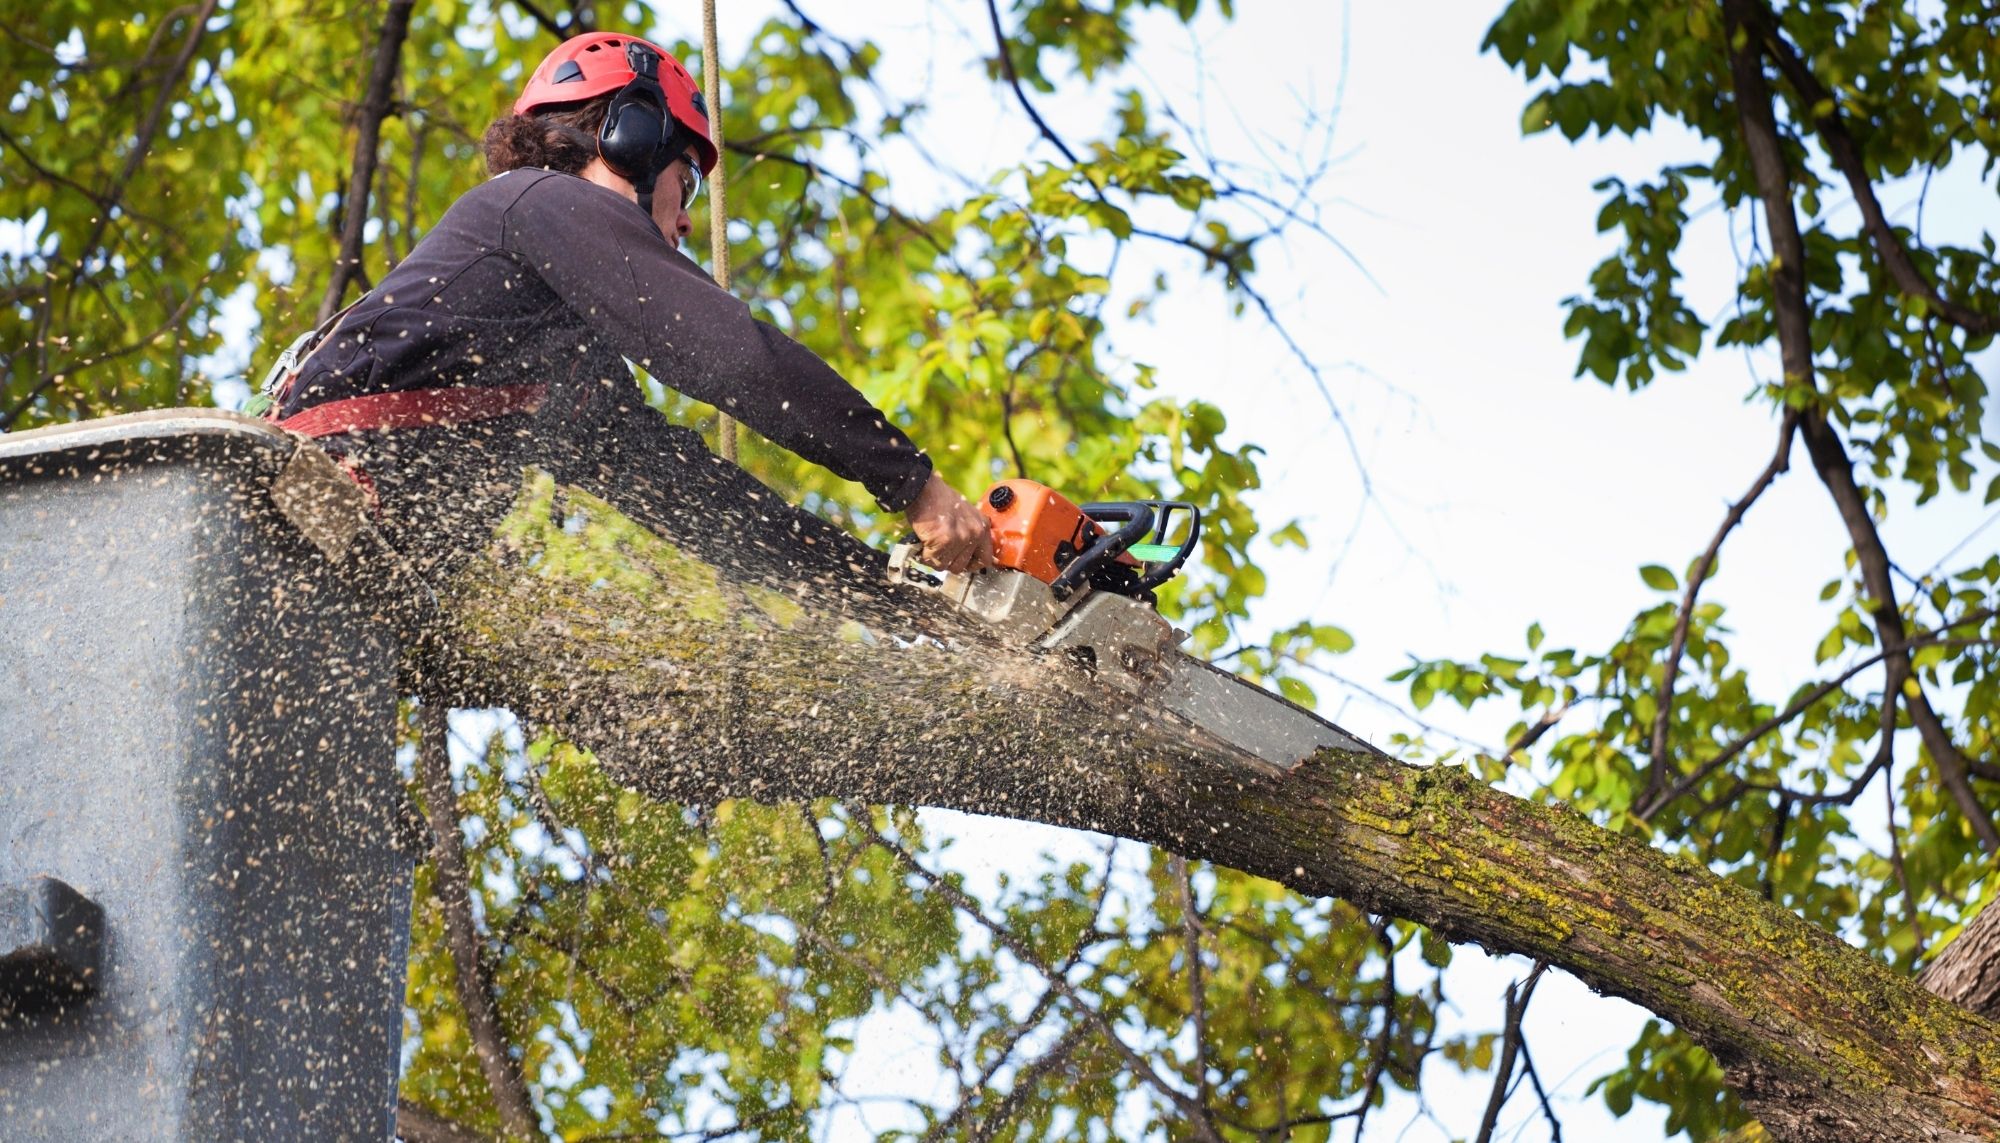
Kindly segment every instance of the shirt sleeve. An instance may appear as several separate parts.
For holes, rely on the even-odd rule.
[[[696,264],[672,248],[637,205],[578,178],[549,176],[524,191],[506,211],[503,240],[612,349],[686,395],[714,405],[780,445],[842,477],[862,483],[887,511],[905,510],[931,474],[931,461],[890,420],[816,355],[769,324],[755,319],[744,302],[717,286]]]

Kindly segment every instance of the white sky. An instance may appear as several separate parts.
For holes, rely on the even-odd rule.
[[[1649,178],[1664,164],[1708,159],[1696,139],[1678,132],[1572,145],[1555,133],[1523,139],[1518,122],[1530,88],[1478,44],[1500,4],[1439,0],[1418,4],[1242,3],[1233,25],[1206,18],[1191,37],[1166,18],[1146,21],[1137,86],[1192,118],[1201,107],[1218,148],[1240,159],[1297,142],[1298,108],[1329,109],[1345,81],[1334,151],[1345,156],[1324,185],[1328,224],[1367,272],[1312,235],[1260,251],[1261,283],[1316,361],[1363,367],[1327,375],[1362,450],[1379,499],[1346,552],[1338,550],[1361,506],[1357,475],[1312,383],[1255,317],[1232,321],[1217,288],[1184,287],[1146,322],[1113,328],[1117,351],[1161,366],[1166,391],[1220,404],[1236,438],[1267,447],[1259,509],[1267,523],[1303,516],[1317,546],[1305,554],[1269,553],[1272,590],[1258,616],[1272,627],[1307,616],[1351,629],[1358,649],[1334,664],[1343,675],[1376,688],[1405,658],[1518,651],[1526,625],[1540,619],[1551,645],[1603,649],[1653,595],[1635,571],[1653,561],[1681,572],[1775,447],[1775,418],[1744,398],[1772,364],[1718,352],[1636,396],[1572,378],[1578,346],[1562,339],[1560,299],[1579,292],[1613,240],[1595,231],[1601,177]],[[1825,494],[1802,462],[1753,511],[1703,598],[1729,605],[1735,652],[1767,699],[1817,676],[1810,654],[1832,613],[1816,600],[1818,585],[1839,574],[1846,541]],[[908,1],[801,4],[838,35],[879,41],[891,91],[927,94],[923,142],[962,171],[990,171],[1039,152],[1032,128],[976,68],[991,46],[981,4]],[[1616,1121],[1583,1088],[1616,1063],[1646,1014],[1552,972],[1531,1010],[1528,1036],[1543,1078],[1556,1086],[1568,1138],[1662,1138],[1663,1117],[1645,1106]],[[1484,1107],[1487,1078],[1458,1081],[1444,1064],[1427,1075],[1428,1114],[1405,1098],[1371,1120],[1368,1139],[1415,1141],[1470,1136]],[[938,814],[930,821],[960,837],[953,862],[985,885],[1002,869],[1031,870],[1023,836],[1069,857],[1093,851],[1087,839],[1014,823]],[[1884,537],[1907,568],[1925,569],[1987,519],[1976,498],[1943,499],[1914,512],[1900,497]],[[851,1072],[886,1091],[927,1090],[928,1052],[909,1024],[892,1015],[868,1022]],[[1682,262],[1695,312],[1719,325],[1737,273],[1724,215],[1711,209],[1692,226]],[[1932,186],[1924,221],[1928,239],[1965,239],[1993,217],[1992,187],[1957,169]],[[1470,1028],[1498,1028],[1500,992],[1526,965],[1462,950],[1446,987]],[[1321,685],[1322,710],[1376,741],[1409,724],[1374,705]],[[1052,96],[1039,106],[1073,142],[1105,130],[1102,103]],[[773,2],[723,0],[723,51],[737,51]],[[1547,1138],[1531,1097],[1509,1103],[1500,1138]],[[1503,737],[1505,717],[1464,718],[1434,706],[1427,717],[1486,742]],[[670,30],[697,31],[694,0],[654,0]],[[860,1137],[860,1121],[848,1112],[834,1118],[830,1138]],[[1904,185],[1884,197],[1906,219],[1917,190]],[[1194,268],[1165,256],[1158,264],[1184,283]],[[1995,545],[1988,532],[1965,555]]]

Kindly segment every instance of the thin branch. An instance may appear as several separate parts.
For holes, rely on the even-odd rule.
[[[1787,793],[1780,793],[1777,810],[1772,824],[1772,836],[1766,856],[1764,873],[1760,881],[1760,890],[1765,901],[1775,901],[1776,889],[1776,865],[1781,854],[1795,804],[1795,800]]]
[[[1078,165],[1081,161],[1074,151],[1058,136],[1040,114],[1026,93],[1012,58],[1009,43],[1001,23],[996,0],[985,0],[997,53],[1011,87],[1020,105],[1045,139],[1055,146],[1070,164]]]
[[[1376,1002],[1381,1012],[1382,1025],[1372,1044],[1368,1068],[1360,1085],[1356,1104],[1352,1111],[1354,1121],[1354,1138],[1357,1143],[1361,1140],[1367,1117],[1387,1070],[1391,1042],[1396,1024],[1396,1000],[1398,996],[1394,961],[1396,950],[1386,921],[1378,916],[1372,922],[1371,931],[1381,952],[1384,966],[1380,992]]]
[[[1170,868],[1178,893],[1189,982],[1188,987],[1190,1012],[1194,1033],[1194,1068],[1196,1075],[1196,1099],[1203,1108],[1209,1107],[1212,1098],[1208,1059],[1208,1029],[1205,976],[1202,955],[1203,926],[1197,912],[1190,868],[1185,858],[1175,855],[1170,860]]]
[[[2000,314],[1981,313],[1940,295],[1936,287],[1916,266],[1907,247],[1888,220],[1865,168],[1864,161],[1833,95],[1820,82],[1782,31],[1781,18],[1762,0],[1752,0],[1744,6],[1746,24],[1757,31],[1768,54],[1813,121],[1826,152],[1846,180],[1880,259],[1899,288],[1906,294],[1923,299],[1931,310],[1953,325],[1975,334],[2000,333]]]
[[[1701,785],[1709,776],[1768,734],[1797,718],[1813,705],[1865,670],[1884,660],[1887,652],[1879,652],[1856,663],[1840,675],[1817,686],[1793,700],[1784,710],[1760,723],[1682,779],[1671,788],[1659,794],[1641,808],[1637,815],[1642,820],[1651,819],[1664,808]]]
[[[168,110],[179,93],[180,82],[193,58],[220,0],[203,0],[202,6],[194,16],[187,35],[158,87],[154,101],[136,135],[118,174],[98,197],[102,206],[89,237],[80,247],[71,280],[72,287],[81,279],[92,256],[96,253],[124,192],[145,158]]]
[[[32,386],[0,418],[0,431],[10,430],[47,390],[63,379],[81,370],[143,350],[180,325],[201,295],[201,291],[212,275],[212,271],[196,283],[166,320],[148,334],[125,345],[94,355],[89,355],[58,367],[46,370]]]
[[[1017,1073],[1009,1090],[992,1112],[982,1115],[969,1132],[969,1139],[979,1141],[997,1137],[1032,1094],[1034,1086],[1045,1076],[1067,1065],[1069,1058],[1091,1032],[1087,1024],[1079,1023],[1070,1027],[1049,1050],[1030,1062]]]
[[[1508,744],[1505,754],[1500,757],[1503,761],[1529,748],[1549,731],[1555,727],[1571,708],[1571,702],[1565,701],[1559,705],[1549,709],[1534,723],[1524,728],[1520,735]]]
[[[433,835],[434,891],[445,915],[447,940],[455,969],[457,997],[466,1018],[467,1030],[505,1131],[513,1136],[534,1137],[540,1134],[539,1119],[502,1027],[498,1008],[481,954],[480,939],[471,911],[469,871],[462,847],[457,798],[450,773],[448,703],[438,696],[426,696],[422,706],[422,732],[419,750],[427,814]]]
[[[1665,662],[1657,709],[1651,735],[1651,760],[1647,796],[1655,795],[1666,782],[1668,734],[1680,664],[1690,632],[1692,615],[1701,588],[1713,570],[1723,543],[1766,489],[1789,468],[1789,457],[1797,423],[1797,412],[1788,409],[1782,417],[1777,451],[1742,498],[1733,505],[1689,575]]]
[[[856,822],[873,843],[885,848],[907,872],[911,873],[992,934],[995,940],[1023,963],[1047,975],[1050,984],[1075,1006],[1081,1016],[1091,1023],[1140,1080],[1163,1096],[1181,1113],[1195,1137],[1211,1143],[1224,1143],[1202,1109],[1186,1094],[1167,1082],[1148,1061],[1124,1041],[1108,1017],[1088,1001],[1066,978],[1050,974],[1049,969],[1015,933],[986,916],[982,907],[959,887],[920,864],[905,848],[882,835],[872,822],[863,817]]]
[[[372,183],[377,165],[382,124],[394,105],[393,94],[402,46],[407,38],[414,0],[390,0],[378,41],[364,98],[360,106],[358,128],[350,180],[343,203],[341,238],[330,281],[319,308],[318,322],[323,323],[339,311],[348,287],[360,275],[364,231],[369,212]]]
[[[407,1099],[399,1099],[396,1106],[395,1135],[405,1143],[492,1143],[490,1137]]]
[[[511,0],[515,5],[527,14],[540,26],[559,41],[567,40],[570,34],[533,0]]]
[[[1053,985],[1045,990],[1027,1016],[1018,1022],[1012,1034],[972,1083],[968,1093],[952,1113],[925,1133],[921,1143],[933,1143],[944,1138],[975,1109],[978,1094],[988,1087],[1019,1045],[1042,1021],[1053,1008],[1060,994]],[[1083,930],[1062,962],[1048,971],[1047,975],[1065,979],[1091,945],[1113,936],[1099,931],[1097,925],[1110,895],[1110,880],[1118,839],[1112,838],[1106,847],[1105,864],[1094,903],[1090,922]]]
[[[1505,1013],[1506,1022],[1502,1042],[1502,1057],[1497,1069],[1477,1137],[1478,1143],[1491,1143],[1501,1109],[1508,1098],[1518,1055],[1523,1045],[1522,1022],[1538,981],[1548,966],[1546,962],[1538,961],[1523,982],[1509,984],[1506,990]]]

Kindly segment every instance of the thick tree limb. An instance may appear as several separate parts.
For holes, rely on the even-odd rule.
[[[682,542],[661,549],[657,591],[607,587],[596,572],[559,570],[603,545],[590,529],[635,537],[612,515],[575,537],[549,522],[552,506],[529,497],[510,519],[506,540],[447,592],[449,671],[468,701],[508,706],[593,748],[615,776],[662,800],[708,804],[723,796],[785,801],[826,796],[860,802],[936,805],[1117,834],[1429,925],[1446,938],[1542,959],[1668,1018],[1719,1056],[1755,1112],[1783,1138],[1908,1140],[2000,1136],[2000,1029],[1930,993],[1744,887],[1561,810],[1518,800],[1451,768],[1411,768],[1374,752],[1325,752],[1277,774],[1256,769],[1053,663],[983,646],[941,610],[881,582],[874,557],[838,536],[806,530],[815,559],[778,579],[785,606],[709,602],[766,551],[755,520],[717,523],[713,502],[683,480],[670,491],[704,505]],[[936,630],[936,637],[857,640],[836,635],[849,622],[888,632]],[[622,577],[644,572],[638,539],[626,538]],[[644,473],[624,463],[614,470],[636,488]],[[966,652],[944,650],[938,639],[972,640]],[[557,516],[575,518],[584,502],[571,497]],[[782,558],[804,558],[794,538]],[[726,740],[696,728],[729,727]]]
[[[348,288],[360,276],[364,232],[370,205],[372,184],[377,165],[382,123],[391,111],[401,49],[407,38],[414,0],[390,0],[377,42],[368,83],[359,110],[358,131],[348,188],[343,200],[341,238],[327,290],[319,307],[317,322],[322,323],[339,311]]]
[[[504,1128],[508,1135],[529,1139],[540,1135],[539,1119],[505,1035],[482,956],[480,938],[470,909],[470,880],[462,846],[456,795],[450,773],[448,749],[448,703],[435,700],[424,703],[420,758],[427,814],[433,834],[434,890],[445,915],[447,940],[455,968],[457,995],[466,1018],[468,1033]]]
[[[1746,23],[1757,31],[1763,47],[1798,98],[1806,116],[1813,121],[1826,152],[1846,180],[1863,219],[1865,229],[1891,279],[1907,295],[1923,299],[1931,310],[1948,322],[1976,335],[2000,332],[2000,313],[1983,313],[1943,296],[1914,263],[1907,246],[1887,219],[1858,148],[1835,99],[1820,82],[1784,34],[1779,17],[1761,0],[1746,7]]]

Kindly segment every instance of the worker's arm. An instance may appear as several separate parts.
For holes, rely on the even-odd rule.
[[[677,391],[712,404],[804,458],[867,487],[886,510],[909,511],[920,531],[943,526],[936,492],[920,507],[932,482],[931,463],[909,438],[818,357],[773,327],[752,317],[745,303],[720,288],[692,262],[671,248],[637,206],[612,192],[575,178],[543,177],[508,209],[504,242],[613,348]]]

